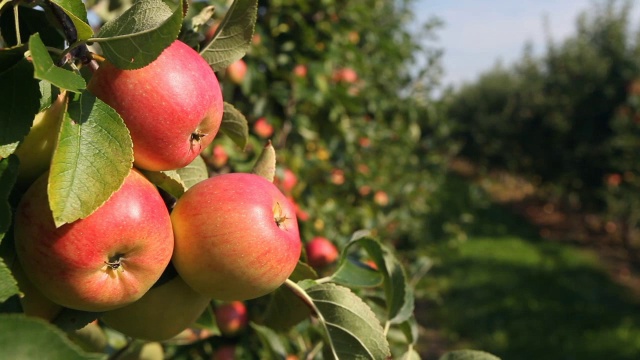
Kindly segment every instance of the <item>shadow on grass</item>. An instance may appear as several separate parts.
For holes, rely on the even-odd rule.
[[[566,245],[541,240],[534,229],[521,219],[499,206],[485,203],[478,208],[465,208],[475,220],[468,228],[469,237],[452,251],[449,247],[439,255],[441,263],[420,282],[419,287],[435,289],[437,301],[419,322],[425,324],[434,323],[443,330],[453,344],[489,351],[505,359],[640,359],[640,301],[632,298],[626,290],[612,281],[599,263],[595,254]],[[455,196],[465,196],[469,189],[453,188]]]

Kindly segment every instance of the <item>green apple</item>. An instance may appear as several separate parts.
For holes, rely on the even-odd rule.
[[[102,320],[110,327],[126,335],[139,339],[155,341],[167,340],[179,334],[194,323],[204,311],[210,302],[210,298],[197,293],[186,284],[178,275],[163,284],[149,290],[141,299],[127,306],[104,313]]]
[[[255,298],[271,292],[283,284],[293,271],[298,261],[302,249],[294,206],[276,186],[261,176],[245,173],[231,173],[211,177],[189,188],[177,202],[171,214],[175,237],[175,248],[172,262],[185,282],[198,292],[214,299],[229,301]]]
[[[129,129],[133,141],[135,166],[139,168],[153,171],[179,169],[191,163],[200,152],[210,144],[219,130],[223,113],[223,103],[221,89],[215,74],[209,65],[197,52],[181,41],[175,41],[154,61],[145,67],[134,70],[120,70],[107,61],[102,62],[89,81],[88,90],[117,111],[123,119]]]
[[[57,139],[60,125],[66,111],[67,105],[67,101],[66,92],[62,92],[53,103],[51,106],[36,115],[31,128],[28,134],[18,147],[15,152],[20,161],[18,176],[18,183],[28,185],[32,183],[50,167],[52,157],[57,143]]]
[[[63,306],[74,309],[99,312],[114,309],[131,303],[143,296],[159,278],[171,258],[174,241],[169,213],[156,187],[137,171],[133,169],[126,178],[122,186],[97,210],[85,218],[56,228],[49,205],[47,193],[48,173],[43,174],[26,192],[18,205],[15,216],[15,243],[18,259],[27,277],[46,297]]]

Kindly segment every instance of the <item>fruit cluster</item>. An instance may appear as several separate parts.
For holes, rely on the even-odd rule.
[[[89,91],[116,110],[129,129],[133,143],[134,165],[121,187],[95,211],[85,218],[57,227],[49,205],[47,173],[43,174],[27,189],[16,210],[14,236],[18,263],[14,273],[25,296],[22,300],[25,312],[52,319],[62,307],[84,311],[99,312],[105,323],[129,336],[151,340],[162,340],[176,335],[199,317],[212,299],[231,302],[257,298],[273,291],[285,282],[297,265],[302,249],[294,205],[271,181],[260,175],[249,173],[233,173],[214,176],[192,185],[174,204],[168,205],[158,189],[147,177],[150,172],[180,169],[191,163],[211,142],[219,130],[223,114],[222,94],[216,75],[201,55],[182,42],[176,40],[151,64],[136,70],[121,70],[105,61],[94,71],[88,85]]]

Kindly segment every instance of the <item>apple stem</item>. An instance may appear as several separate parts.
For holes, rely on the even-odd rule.
[[[316,279],[315,282],[319,284],[327,283],[331,281],[332,277],[328,276],[327,277],[319,278],[321,279]]]

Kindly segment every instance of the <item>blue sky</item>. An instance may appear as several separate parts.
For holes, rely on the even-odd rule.
[[[420,24],[433,15],[442,19],[446,25],[438,31],[438,43],[445,51],[443,62],[446,73],[444,80],[445,84],[459,84],[472,81],[484,70],[491,68],[499,58],[506,65],[520,58],[525,41],[531,40],[537,53],[542,54],[545,48],[544,17],[548,20],[548,27],[554,40],[559,41],[574,33],[576,17],[580,12],[591,8],[594,0],[415,0],[415,14]],[[637,21],[640,11],[640,4],[636,4],[632,18]]]

